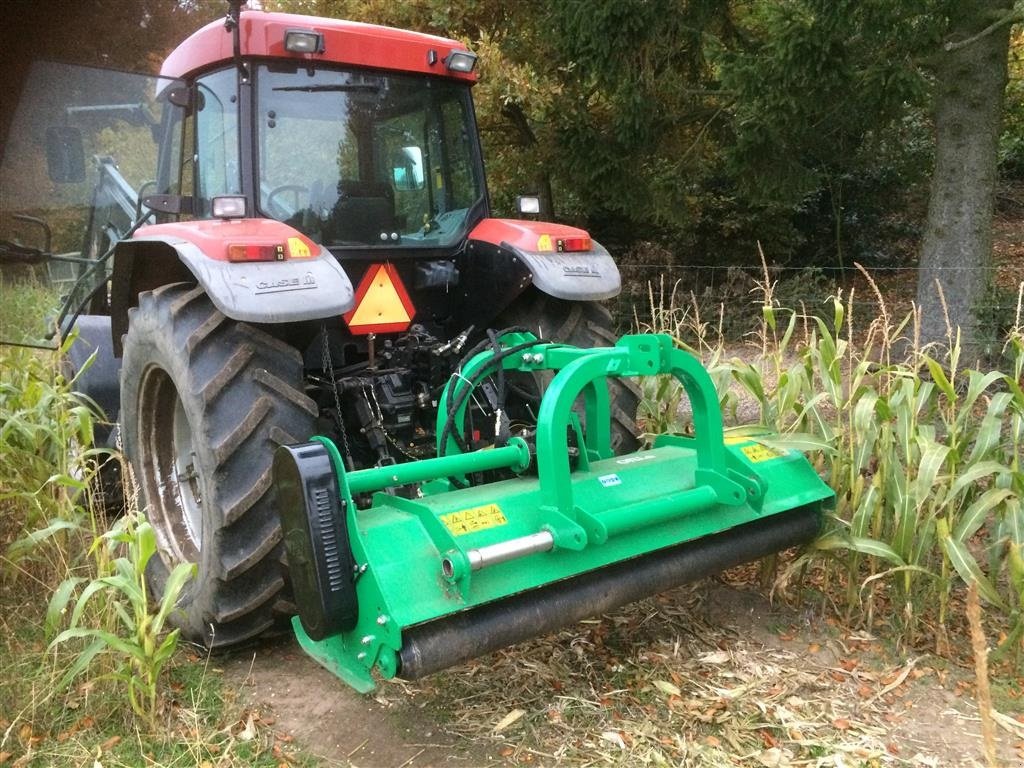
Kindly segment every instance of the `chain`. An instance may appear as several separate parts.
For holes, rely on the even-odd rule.
[[[376,410],[377,427],[378,426],[388,442],[401,454],[408,459],[415,460],[417,457],[409,453],[386,429],[384,425],[384,417],[372,383],[369,386],[362,389],[365,398],[369,392],[368,402],[372,401],[372,405]]]
[[[340,435],[345,461],[350,471],[355,469],[354,463],[343,418],[340,397],[338,390],[326,325],[322,323],[321,327],[322,343],[322,363],[324,371],[328,373],[336,411],[336,425]]]

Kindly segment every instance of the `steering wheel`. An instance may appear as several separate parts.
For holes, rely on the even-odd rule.
[[[308,205],[311,198],[309,186],[297,184],[285,184],[276,187],[269,192],[264,199],[264,206],[268,209],[275,209],[272,213],[279,214],[278,218],[286,219],[291,217],[307,206],[301,205],[301,199],[305,197]],[[281,202],[276,201],[275,198],[285,194],[292,194],[294,206],[290,209]]]

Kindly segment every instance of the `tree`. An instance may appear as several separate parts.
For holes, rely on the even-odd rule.
[[[975,311],[986,292],[991,271],[991,219],[1011,24],[1024,19],[1024,2],[1009,0],[915,0],[905,3],[841,0],[800,0],[790,3],[759,2],[748,14],[746,28],[755,42],[744,49],[722,53],[723,82],[738,93],[733,122],[737,137],[730,150],[737,172],[764,194],[804,194],[820,180],[841,177],[861,144],[916,106],[930,106],[935,140],[931,189],[920,259],[918,302],[922,315],[922,342],[945,342],[947,309],[950,324],[961,329],[965,345],[974,353],[982,342]],[[935,284],[941,284],[945,310]]]
[[[983,351],[985,340],[977,320],[977,310],[990,288],[992,247],[991,228],[1001,121],[1006,84],[1011,24],[1024,19],[1024,3],[1007,0],[961,0],[948,6],[947,25],[941,46],[935,57],[934,119],[936,140],[935,161],[927,219],[921,251],[917,300],[922,314],[921,329],[923,342],[940,342],[946,339],[946,321],[960,328],[970,358]]]

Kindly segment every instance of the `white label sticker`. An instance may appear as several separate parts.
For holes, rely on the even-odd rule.
[[[598,477],[598,481],[605,487],[609,487],[621,485],[622,482],[620,477],[616,474],[609,474]]]
[[[649,453],[645,454],[635,455],[622,458],[617,460],[616,463],[620,465],[625,465],[652,460],[656,458],[653,453]]]

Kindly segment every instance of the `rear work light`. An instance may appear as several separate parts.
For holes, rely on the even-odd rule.
[[[556,240],[556,250],[559,252],[582,252],[592,250],[591,238],[587,237],[568,237],[566,238],[560,238]]]
[[[284,44],[285,49],[290,52],[307,54],[322,53],[325,51],[324,40],[323,34],[312,30],[301,30],[294,29],[286,31],[285,35]]]
[[[245,244],[230,244],[227,249],[228,262],[278,261],[284,260],[286,255],[286,246],[282,244],[261,245]]]
[[[516,196],[516,208],[519,213],[525,215],[536,215],[540,213],[540,201],[539,197],[530,195]]]
[[[217,218],[227,219],[236,218],[244,218],[246,214],[246,202],[244,197],[238,196],[217,196],[212,199],[211,204],[212,215]]]
[[[477,58],[476,54],[466,51],[453,51],[445,58],[445,64],[448,70],[455,72],[468,73],[472,72],[475,67],[477,62]]]

